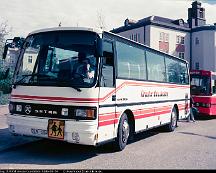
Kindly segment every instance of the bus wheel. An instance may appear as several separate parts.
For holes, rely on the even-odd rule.
[[[171,119],[170,123],[166,126],[167,131],[171,132],[174,131],[177,126],[177,113],[176,108],[173,108],[172,112],[171,113]]]
[[[126,114],[124,113],[121,118],[119,124],[118,128],[118,132],[116,142],[116,146],[118,151],[120,151],[124,149],[126,147],[129,136],[130,128],[128,121],[128,118]]]

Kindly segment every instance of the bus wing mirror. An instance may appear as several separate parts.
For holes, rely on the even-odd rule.
[[[103,51],[102,47],[103,47],[102,43],[102,39],[97,39],[96,45],[97,43],[96,48],[96,56],[102,57],[103,56],[103,52],[102,49]]]
[[[10,68],[8,68],[5,73],[3,77],[3,79],[6,79],[8,77],[10,70]]]
[[[7,54],[9,45],[7,44],[4,46],[3,57],[1,58],[6,59]]]

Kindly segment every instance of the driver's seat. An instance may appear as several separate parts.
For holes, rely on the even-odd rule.
[[[70,80],[71,76],[71,63],[69,59],[66,59],[59,62],[59,68],[58,79],[61,81],[66,81]]]

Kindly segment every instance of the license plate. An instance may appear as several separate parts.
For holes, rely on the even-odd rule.
[[[47,130],[39,129],[31,128],[31,133],[35,135],[43,136],[47,136]]]
[[[65,122],[66,121],[62,120],[49,119],[48,122],[48,137],[51,138],[60,139],[64,139],[64,134]]]

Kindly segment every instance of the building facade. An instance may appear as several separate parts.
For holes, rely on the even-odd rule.
[[[126,19],[124,23],[124,26],[111,30],[111,32],[118,34],[122,36],[141,43],[153,48],[161,51],[184,59],[188,61],[191,69],[202,69],[216,71],[216,54],[215,50],[216,40],[216,25],[206,25],[205,10],[197,0],[192,3],[192,8],[188,8],[188,19],[186,23],[182,18],[174,20],[158,16],[150,16],[137,21]]]

